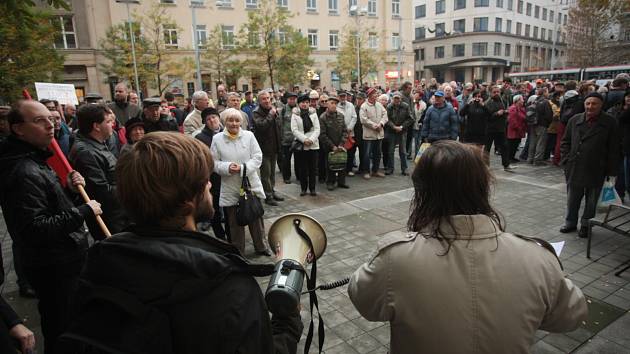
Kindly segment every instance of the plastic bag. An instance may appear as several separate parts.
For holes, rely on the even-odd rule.
[[[614,188],[615,182],[614,180],[604,181],[603,187],[600,194],[597,207],[600,208],[606,208],[611,205],[615,204],[618,205],[622,204],[622,201],[618,194]]]
[[[415,160],[414,160],[417,165],[422,155],[431,145],[431,143],[422,143],[419,148],[416,155]]]

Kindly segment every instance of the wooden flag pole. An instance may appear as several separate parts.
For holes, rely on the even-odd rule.
[[[100,215],[95,215],[96,221],[106,237],[110,237],[112,235],[111,234]],[[87,203],[91,200],[90,199],[82,185],[77,185],[76,187],[85,202]]]

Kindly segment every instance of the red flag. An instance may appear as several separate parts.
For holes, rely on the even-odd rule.
[[[29,93],[27,89],[28,88],[24,88],[22,92],[22,94],[24,98],[24,99],[28,100],[32,100],[32,98]]]
[[[67,178],[69,174],[73,170],[69,163],[64,154],[61,150],[56,140],[55,141],[54,137],[49,148],[53,154],[47,161],[47,163],[55,172],[58,176],[62,185],[65,187],[67,186]]]

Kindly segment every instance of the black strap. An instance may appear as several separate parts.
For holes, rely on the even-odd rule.
[[[248,177],[246,173],[246,164],[243,164],[243,174],[241,187],[243,190],[246,193],[250,191],[251,187]]]
[[[558,262],[561,269],[562,270],[564,270],[561,260],[559,258],[558,253],[557,255],[554,248],[548,241],[538,238],[534,237],[530,237],[514,233],[515,236],[524,240],[531,241],[536,243],[540,246],[544,248],[548,251],[554,255]]]
[[[319,353],[321,354],[322,352],[325,337],[324,324],[318,306],[318,302],[316,292],[314,291],[309,292],[310,306],[310,312],[311,316],[309,328],[305,341],[304,353],[309,354],[310,346],[312,341],[314,330],[313,311],[313,307],[315,307],[317,311],[319,321],[318,326],[318,335]],[[300,228],[301,220],[299,219],[294,219],[293,223],[298,234],[301,237],[306,241],[311,251],[313,257],[310,277],[306,273],[307,285],[307,289],[315,289],[316,285],[317,265],[314,248],[310,237]]]

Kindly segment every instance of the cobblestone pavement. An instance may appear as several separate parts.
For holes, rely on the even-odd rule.
[[[589,299],[589,320],[576,331],[565,334],[550,334],[539,330],[532,348],[534,354],[577,353],[630,353],[630,270],[619,278],[613,275],[614,269],[630,257],[630,237],[619,236],[601,228],[594,228],[591,260],[586,257],[586,240],[577,238],[576,234],[561,234],[558,230],[563,223],[565,207],[565,187],[561,170],[553,166],[535,167],[521,163],[515,173],[506,173],[500,167],[499,161],[495,157],[492,162],[496,180],[493,197],[494,205],[505,217],[508,231],[541,238],[554,242],[565,241],[565,246],[560,257],[569,278],[581,287]],[[303,212],[317,219],[325,228],[328,239],[328,248],[318,264],[319,283],[330,282],[349,275],[363,262],[374,249],[379,238],[389,232],[405,229],[412,190],[410,177],[401,176],[398,170],[394,175],[366,180],[358,176],[347,179],[352,189],[329,191],[320,183],[317,197],[307,196],[299,197],[299,184],[285,185],[279,175],[277,190],[287,198],[277,207],[266,207],[266,227],[280,216],[289,212]],[[348,298],[346,287],[319,292],[320,308],[326,327],[325,353],[387,353],[389,344],[389,327],[387,323],[369,322],[360,317]],[[18,298],[11,258],[10,240],[2,220],[0,231],[5,270],[8,274],[2,293],[27,321],[27,325],[37,331],[39,337],[38,318],[35,301]],[[310,317],[308,309],[308,296],[302,298],[302,317],[306,331]],[[249,240],[245,254],[254,261],[269,262],[270,258],[254,256],[252,244]],[[264,292],[269,279],[258,279]],[[315,337],[310,353],[317,353]]]

